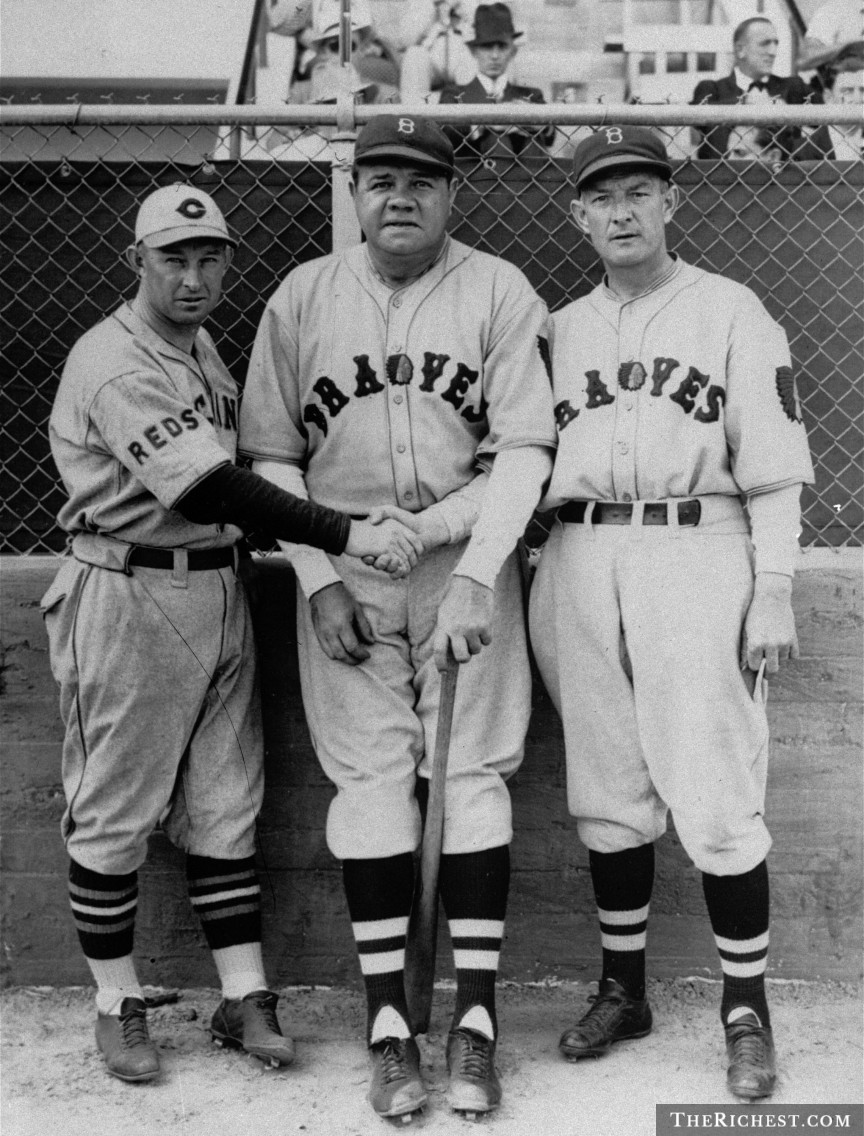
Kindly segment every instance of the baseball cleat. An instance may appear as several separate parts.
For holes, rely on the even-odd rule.
[[[404,1039],[389,1037],[369,1046],[372,1067],[372,1080],[368,1097],[370,1104],[378,1115],[388,1118],[399,1118],[404,1125],[410,1123],[416,1114],[421,1113],[427,1102],[427,1095],[420,1076],[420,1054],[414,1038]]]
[[[239,1048],[263,1061],[271,1068],[290,1065],[295,1059],[294,1041],[283,1035],[276,1015],[277,995],[267,990],[257,990],[241,999],[224,999],[217,1008],[211,1021],[210,1030],[214,1043],[221,1047]]]
[[[496,1043],[482,1034],[467,1028],[459,1028],[451,1031],[448,1037],[446,1056],[450,1079],[447,1097],[449,1106],[466,1119],[475,1120],[478,1114],[490,1112],[500,1105],[502,1094],[501,1086],[494,1064]]]
[[[129,1082],[142,1082],[151,1080],[158,1075],[160,1066],[156,1048],[149,1036],[145,1004],[140,998],[126,997],[121,1003],[119,1015],[98,1013],[95,1030],[97,1046],[104,1058],[108,1071],[119,1079]]]
[[[591,1007],[575,1026],[564,1032],[559,1042],[559,1048],[567,1059],[573,1061],[585,1058],[596,1058],[606,1053],[613,1043],[624,1040],[641,1038],[650,1033],[652,1026],[652,1015],[647,999],[633,999],[615,979],[602,979],[597,993],[589,998]]]
[[[776,1066],[772,1029],[763,1026],[755,1012],[751,1012],[725,1027],[727,1058],[729,1062],[727,1076],[727,1085],[732,1093],[745,1100],[756,1100],[772,1095],[776,1082]]]

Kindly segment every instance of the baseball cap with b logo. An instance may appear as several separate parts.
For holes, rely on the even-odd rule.
[[[452,144],[437,124],[414,116],[383,115],[372,119],[361,129],[356,140],[354,160],[356,164],[378,162],[391,158],[406,160],[431,167],[449,176],[453,173],[454,164]]]
[[[612,126],[600,128],[578,145],[573,157],[574,184],[577,189],[589,179],[601,173],[625,166],[651,169],[668,179],[671,175],[671,164],[663,142],[653,131],[645,127],[631,126]]]
[[[159,248],[179,242],[199,238],[209,238],[223,241],[236,246],[238,242],[229,234],[223,214],[210,196],[197,188],[188,185],[176,184],[158,189],[148,196],[140,206],[135,225],[135,243],[143,242],[149,248]]]

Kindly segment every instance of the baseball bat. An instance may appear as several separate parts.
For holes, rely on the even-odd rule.
[[[410,1026],[413,1034],[428,1033],[431,1014],[436,957],[438,904],[438,880],[444,825],[444,815],[447,768],[456,688],[459,666],[452,654],[448,654],[447,669],[442,673],[435,747],[422,842],[419,877],[416,886],[407,936],[405,984]]]

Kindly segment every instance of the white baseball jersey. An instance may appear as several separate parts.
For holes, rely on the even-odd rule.
[[[233,526],[192,524],[170,508],[180,496],[215,468],[235,459],[238,423],[238,390],[205,330],[198,330],[192,356],[168,343],[125,304],[77,341],[65,366],[49,423],[51,450],[69,497],[58,516],[59,525],[73,536],[79,533],[99,533],[123,542],[165,547],[207,548],[234,545],[242,533]]]
[[[714,494],[744,495],[813,480],[813,471],[800,411],[785,334],[749,288],[679,261],[673,276],[650,293],[624,304],[603,284],[553,315],[553,371],[559,441],[555,467],[543,508],[551,508],[569,499],[646,501]]]
[[[523,274],[506,262],[449,239],[437,263],[409,288],[393,291],[377,278],[363,245],[304,264],[291,273],[268,302],[255,343],[241,410],[240,451],[256,459],[273,459],[302,465],[311,500],[357,514],[379,504],[394,504],[413,512],[426,508],[472,480],[483,456],[522,445],[555,445],[549,410],[549,376],[545,361],[547,312]]]

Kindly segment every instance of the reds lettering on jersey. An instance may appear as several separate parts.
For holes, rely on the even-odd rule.
[[[553,373],[559,445],[551,486],[542,507],[550,508],[569,499],[650,500],[710,494],[736,495],[812,479],[812,468],[795,392],[785,334],[748,288],[679,261],[675,277],[654,291],[624,304],[603,285],[553,316]]]

